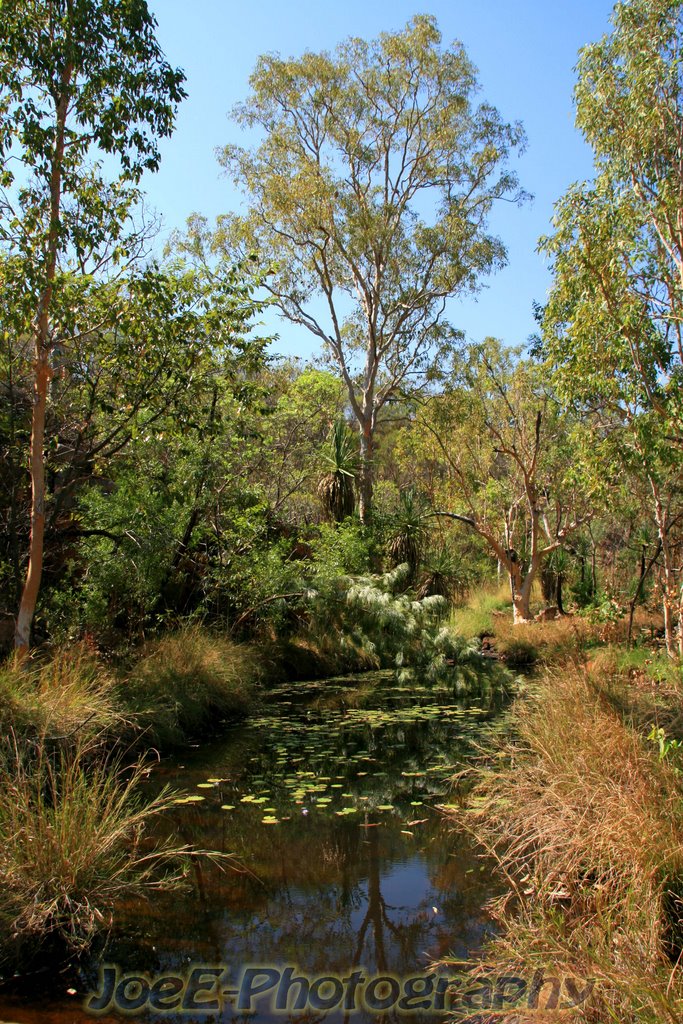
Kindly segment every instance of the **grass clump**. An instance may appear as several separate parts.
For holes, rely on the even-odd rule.
[[[135,792],[144,769],[140,766],[124,771],[120,763],[93,759],[93,748],[85,744],[54,754],[41,744],[23,748],[6,741],[0,754],[0,765],[4,778],[0,794],[0,929],[7,939],[5,947],[13,959],[35,953],[43,942],[52,937],[71,950],[85,947],[95,932],[108,924],[115,899],[142,895],[154,888],[171,884],[178,876],[168,871],[172,851],[163,845],[150,849],[142,843],[150,820],[169,806],[171,798],[164,794],[143,806]]]
[[[465,604],[452,610],[450,618],[450,625],[458,633],[468,638],[475,637],[480,638],[491,635],[495,632],[499,617],[496,613],[508,613],[512,615],[512,605],[509,586],[504,583],[497,587],[477,589],[470,594]]]
[[[625,652],[629,621],[622,616],[606,622],[594,620],[581,614],[568,613],[553,619],[514,624],[508,588],[502,584],[498,589],[486,588],[472,591],[465,606],[456,608],[451,612],[450,623],[455,631],[467,637],[476,637],[484,641],[483,645],[513,668],[528,668],[537,663],[545,665],[583,664],[591,661],[597,649],[606,646]],[[653,616],[646,608],[638,608],[634,620],[634,634],[641,643],[653,640],[658,624],[658,615]],[[633,648],[632,656],[634,664],[653,664],[653,652],[650,646]],[[660,658],[659,663],[663,664],[668,659]]]
[[[525,650],[530,656],[526,663],[536,662],[547,666],[571,663],[584,663],[591,648],[601,642],[594,627],[584,619],[571,615],[566,615],[554,620],[515,624],[509,619],[497,619],[495,626],[495,647],[504,658],[509,652],[513,659],[517,653],[522,657]]]
[[[612,645],[593,652],[590,663],[592,673],[613,677],[617,676],[630,679],[633,683],[650,682],[666,687],[680,687],[683,682],[683,669],[680,662],[676,662],[667,656],[665,652],[654,650],[649,647],[633,647],[629,649],[618,645]]]
[[[361,638],[355,638],[345,633],[317,629],[296,634],[283,640],[274,640],[272,646],[273,656],[277,666],[277,674],[288,680],[322,679],[345,673],[356,673],[375,670],[381,667],[380,659],[375,651],[366,648]]]
[[[262,670],[253,648],[235,643],[227,638],[214,635],[198,626],[189,626],[149,644],[120,687],[121,700],[134,717],[138,727],[145,729],[153,742],[169,746],[181,743],[188,738],[212,729],[223,720],[243,718],[248,714],[256,698],[257,683]]]
[[[514,739],[506,744],[507,766],[485,775],[476,792],[478,799],[468,819],[481,842],[496,855],[514,893],[494,906],[502,934],[488,948],[487,967],[509,973],[512,964],[529,974],[539,968],[550,974],[597,979],[597,986],[590,1002],[577,1009],[569,1019],[598,1022],[617,1020],[624,1024],[657,1024],[680,1021],[683,1010],[683,981],[680,970],[683,938],[683,783],[680,769],[660,748],[627,724],[598,677],[577,670],[549,675],[539,683],[534,700],[518,704],[513,717]],[[520,1023],[539,1018],[511,1008],[508,1017]]]
[[[0,734],[7,736],[12,732],[20,736],[39,736],[48,741],[69,739],[89,742],[97,736],[103,738],[120,728],[123,718],[121,710],[117,707],[114,680],[86,645],[75,645],[67,650],[57,651],[49,660],[38,658],[33,663],[17,665],[11,658],[0,669]]]
[[[511,636],[498,644],[496,648],[502,661],[511,668],[531,668],[538,661],[539,653],[537,645],[526,638]]]

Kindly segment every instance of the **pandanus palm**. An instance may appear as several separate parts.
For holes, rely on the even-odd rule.
[[[357,450],[354,436],[344,420],[340,418],[335,421],[328,437],[326,450],[323,457],[330,468],[319,481],[318,494],[327,517],[335,522],[339,523],[352,514],[355,506],[355,477],[357,469]]]
[[[451,601],[456,594],[460,596],[466,591],[468,579],[466,571],[454,553],[445,545],[440,545],[428,551],[424,559],[423,572],[417,592],[417,598],[422,599],[429,596],[441,596]]]
[[[429,533],[429,523],[431,511],[427,502],[412,486],[401,492],[397,506],[391,518],[391,533],[388,545],[388,553],[393,565],[408,563],[411,581],[415,578]]]

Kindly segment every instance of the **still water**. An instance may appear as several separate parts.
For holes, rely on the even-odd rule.
[[[84,993],[97,991],[100,964],[118,965],[119,972],[145,974],[153,981],[167,974],[187,978],[198,964],[222,970],[219,988],[239,992],[225,998],[219,1011],[198,1012],[195,1004],[216,994],[203,992],[191,999],[187,1013],[145,1005],[129,1019],[149,1021],[302,1021],[439,1020],[439,1014],[412,1008],[408,1016],[376,1005],[392,986],[379,985],[368,1008],[360,988],[332,1011],[295,1007],[304,986],[293,986],[289,1012],[273,1007],[284,968],[293,967],[292,976],[349,978],[357,968],[365,980],[389,974],[400,980],[419,975],[442,957],[466,958],[476,954],[492,928],[484,906],[495,890],[490,864],[480,859],[463,833],[455,832],[438,807],[453,801],[452,779],[470,760],[498,715],[501,701],[491,697],[460,699],[447,689],[398,686],[392,675],[380,674],[279,689],[255,717],[212,742],[163,760],[150,772],[150,790],[170,785],[177,794],[176,804],[161,826],[182,843],[231,857],[191,859],[189,887],[117,907],[116,928],[106,947],[84,965],[79,979],[56,979],[49,995],[0,996],[0,1020],[28,1024],[79,1024],[97,1019],[83,1009]],[[252,997],[250,1014],[238,1008],[239,993],[249,967],[251,991],[263,985],[264,995]],[[332,1000],[341,983],[330,981],[316,987],[320,1005]],[[109,1009],[99,1020],[123,1020]]]

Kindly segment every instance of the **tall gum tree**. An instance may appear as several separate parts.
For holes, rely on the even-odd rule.
[[[554,282],[543,318],[543,343],[560,394],[599,421],[601,430],[614,429],[625,456],[648,482],[663,558],[663,598],[668,652],[683,654],[683,572],[674,555],[665,479],[679,474],[683,446],[683,93],[683,6],[679,0],[633,0],[615,5],[612,33],[581,51],[575,92],[577,124],[595,153],[595,180],[573,185],[556,205],[553,235],[540,243],[553,262]]]
[[[402,33],[383,34],[371,43],[352,37],[332,53],[308,53],[290,61],[273,54],[261,57],[250,80],[251,96],[233,112],[238,124],[261,132],[261,142],[251,149],[227,145],[220,161],[248,198],[247,213],[220,218],[214,244],[229,254],[254,252],[275,268],[267,286],[282,315],[308,330],[325,345],[344,381],[360,436],[359,513],[366,524],[371,518],[375,432],[379,413],[390,398],[422,381],[456,336],[444,317],[448,298],[478,289],[482,277],[506,263],[505,245],[487,231],[488,214],[497,200],[520,201],[524,198],[507,157],[525,141],[519,124],[507,124],[489,103],[475,104],[476,72],[459,41],[444,49],[435,19],[424,15],[413,18]]]
[[[10,266],[20,270],[21,288],[10,327],[19,335],[30,336],[34,351],[33,401],[30,458],[32,501],[28,566],[16,622],[15,647],[20,654],[28,649],[42,573],[45,523],[45,424],[53,354],[57,343],[52,314],[70,269],[91,274],[102,270],[102,260],[124,261],[130,254],[123,232],[144,170],[156,170],[159,162],[158,139],[172,132],[177,105],[184,95],[182,73],[168,65],[155,38],[156,23],[143,0],[0,0],[0,243]],[[119,172],[108,180],[93,156],[107,154],[106,167],[118,162]]]

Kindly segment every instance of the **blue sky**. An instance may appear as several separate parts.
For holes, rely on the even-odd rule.
[[[460,38],[479,71],[482,97],[496,105],[508,120],[522,120],[528,137],[527,152],[516,162],[520,182],[536,198],[521,209],[503,202],[495,212],[490,223],[508,247],[509,265],[488,279],[488,285],[476,299],[453,300],[448,310],[451,322],[475,342],[491,334],[512,345],[523,344],[535,328],[531,303],[544,300],[550,280],[544,261],[536,251],[538,237],[548,231],[554,203],[571,182],[592,176],[591,154],[573,125],[572,93],[577,52],[583,44],[600,38],[608,29],[613,3],[606,0],[518,0],[517,4],[495,0],[433,0],[428,5],[402,0],[340,0],[334,3],[309,0],[262,0],[253,6],[231,0],[149,0],[158,21],[158,36],[169,60],[185,69],[189,96],[180,110],[176,134],[164,144],[161,170],[145,182],[150,203],[163,218],[162,239],[174,228],[181,228],[192,211],[212,217],[240,207],[241,197],[222,174],[215,156],[216,147],[241,139],[241,130],[229,120],[229,109],[248,94],[248,78],[260,53],[278,51],[286,58],[308,50],[330,49],[350,35],[372,38],[382,31],[399,31],[416,12],[436,15],[445,44]],[[302,329],[289,326],[273,316],[268,327],[279,332],[278,351],[308,357],[317,351],[317,342]]]

